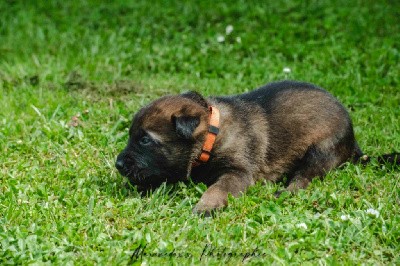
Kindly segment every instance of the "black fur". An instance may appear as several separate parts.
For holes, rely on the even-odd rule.
[[[188,139],[192,139],[192,135],[195,129],[196,129],[200,122],[200,118],[199,117],[185,116],[178,116],[173,115],[172,118],[173,123],[176,129],[177,134],[183,138]]]

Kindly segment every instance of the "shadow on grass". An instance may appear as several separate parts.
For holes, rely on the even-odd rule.
[[[64,84],[64,88],[69,91],[76,91],[92,98],[96,98],[100,99],[103,97],[113,97],[122,99],[136,94],[145,93],[144,87],[138,82],[130,80],[119,80],[115,81],[111,84],[106,84],[98,85],[91,81],[85,79],[80,73],[76,71],[69,72],[69,74]]]

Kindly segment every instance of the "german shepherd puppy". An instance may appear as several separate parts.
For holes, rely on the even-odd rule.
[[[135,116],[129,131],[128,145],[117,157],[116,166],[120,173],[128,178],[132,184],[144,189],[157,187],[163,182],[187,181],[190,176],[194,182],[204,182],[209,187],[194,208],[194,213],[208,213],[213,210],[227,205],[228,194],[237,197],[258,180],[281,181],[283,176],[287,177],[287,190],[293,192],[306,187],[314,177],[322,177],[330,170],[348,161],[358,162],[364,156],[355,139],[351,120],[347,111],[330,93],[312,84],[290,81],[284,81],[269,84],[251,92],[234,96],[205,98],[195,92],[190,92],[179,95],[162,97],[141,109]],[[390,154],[380,158],[399,164],[399,154]]]

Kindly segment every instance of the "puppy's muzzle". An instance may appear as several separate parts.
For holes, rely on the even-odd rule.
[[[132,174],[133,170],[133,166],[132,168],[133,163],[130,159],[129,160],[124,152],[121,152],[117,157],[115,164],[115,166],[121,175],[127,177]]]
[[[123,171],[124,167],[124,162],[121,160],[117,160],[115,164],[115,166],[122,175],[121,171]]]
[[[128,175],[129,171],[125,165],[124,161],[121,159],[117,159],[116,164],[115,162],[115,166],[121,175],[126,176]]]

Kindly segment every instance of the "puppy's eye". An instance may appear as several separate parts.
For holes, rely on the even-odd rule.
[[[144,136],[139,140],[139,144],[143,146],[144,146],[148,145],[152,143],[152,139],[148,136]]]

